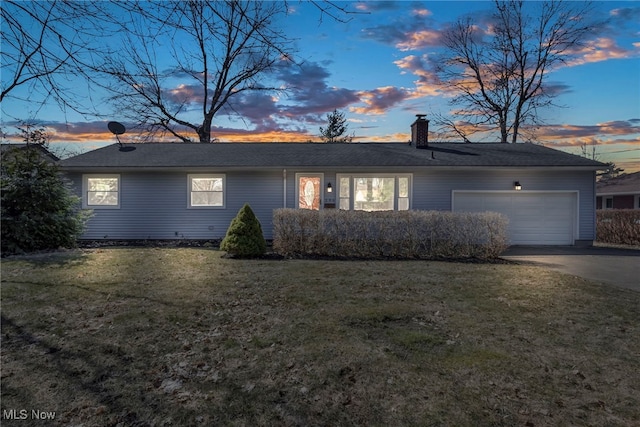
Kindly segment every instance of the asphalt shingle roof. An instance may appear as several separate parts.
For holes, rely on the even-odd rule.
[[[128,150],[122,151],[117,143],[61,161],[62,168],[67,170],[97,168],[103,169],[134,168],[241,168],[326,167],[561,167],[581,167],[599,169],[606,167],[602,163],[535,144],[431,143],[428,148],[418,149],[405,143],[356,143],[336,144],[314,143],[214,143],[210,144],[190,143],[149,143],[145,144],[127,144]]]
[[[634,172],[636,173],[625,174],[605,181],[601,181],[596,184],[596,194],[620,194],[624,193],[631,194],[640,194],[640,172]]]

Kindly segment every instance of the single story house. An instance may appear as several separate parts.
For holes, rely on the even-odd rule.
[[[640,209],[640,171],[635,173],[625,174],[603,181],[599,181],[596,185],[596,209]]]
[[[151,143],[122,146],[115,144],[63,160],[59,163],[75,185],[84,207],[94,210],[83,239],[221,239],[243,203],[248,203],[260,221],[266,238],[272,238],[272,213],[277,208],[380,210],[494,211],[503,213],[510,219],[509,232],[511,245],[590,245],[595,237],[595,173],[606,166],[599,162],[534,144],[432,143],[428,142],[428,121],[420,116],[412,125],[412,141],[408,143],[186,143]]]

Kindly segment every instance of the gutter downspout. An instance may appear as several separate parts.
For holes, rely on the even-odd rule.
[[[287,187],[286,183],[287,177],[287,170],[285,169],[283,169],[283,208],[286,208],[287,202]]]

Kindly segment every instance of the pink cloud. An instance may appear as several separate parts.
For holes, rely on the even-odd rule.
[[[411,12],[414,16],[423,17],[431,16],[432,14],[433,13],[429,10],[424,8],[418,8],[420,9],[415,9]]]
[[[423,49],[427,47],[441,46],[441,32],[434,30],[421,30],[405,34],[405,39],[396,44],[396,47],[402,51],[415,50]]]
[[[567,64],[571,66],[581,65],[587,63],[599,62],[611,59],[622,59],[634,57],[640,55],[640,43],[634,43],[633,45],[635,49],[625,49],[617,45],[613,39],[602,37],[588,42],[585,46],[572,53],[578,57]]]
[[[539,130],[538,134],[541,139],[548,140],[565,140],[567,145],[580,145],[573,141],[581,138],[614,137],[632,135],[640,135],[640,126],[632,121],[612,121],[591,125],[582,125],[560,124],[548,125],[544,126]],[[640,136],[630,138],[628,142],[636,144],[640,144]],[[617,143],[612,141],[611,143]]]
[[[202,92],[202,85],[193,85],[181,84],[176,87],[172,89],[165,90],[164,92],[169,101],[176,104],[182,104],[201,103],[203,95]]]
[[[386,86],[367,91],[358,92],[358,95],[363,103],[367,106],[363,107],[353,107],[349,110],[361,114],[375,114],[377,115],[386,113],[386,110],[411,97],[411,92],[403,88],[399,88],[392,86]]]
[[[442,86],[437,76],[426,64],[426,56],[420,57],[414,55],[410,55],[393,62],[404,72],[410,72],[419,78],[414,81],[416,88],[413,92],[411,98],[419,98],[427,96],[437,96],[445,94],[447,91],[447,86]]]

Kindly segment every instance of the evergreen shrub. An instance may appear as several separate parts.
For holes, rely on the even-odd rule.
[[[228,229],[225,237],[220,244],[220,249],[227,252],[230,255],[240,257],[258,257],[264,255],[266,251],[266,244],[261,225],[254,213],[248,204],[245,204],[239,211],[235,218],[232,221]]]

